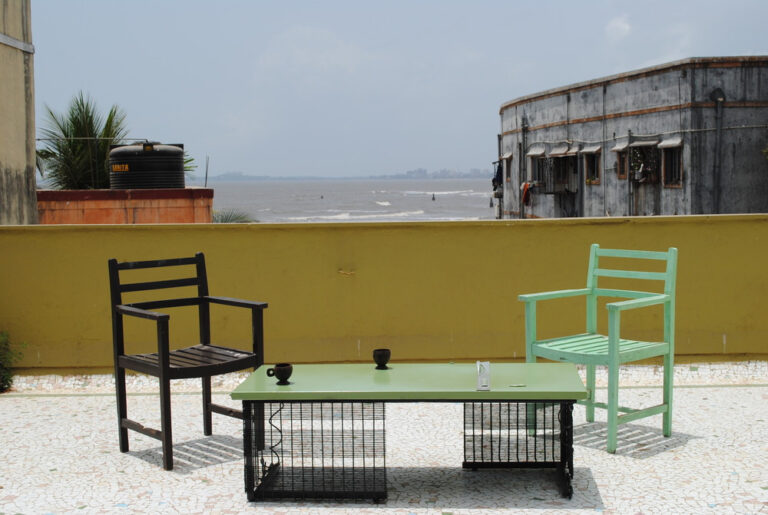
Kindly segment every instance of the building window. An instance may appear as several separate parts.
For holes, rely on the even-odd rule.
[[[663,182],[665,187],[682,187],[682,166],[681,151],[680,147],[675,147],[671,148],[664,148],[662,152],[663,156],[662,160],[663,166]]]
[[[538,182],[543,174],[543,158],[531,158],[531,178],[532,182]]]
[[[632,180],[643,183],[658,183],[660,179],[660,152],[655,145],[644,145],[640,146],[632,147],[630,153],[630,159],[629,170]]]
[[[593,153],[584,153],[584,172],[586,184],[596,185],[600,184],[600,153],[597,152]]]
[[[553,189],[553,158],[544,157],[532,158],[532,180],[539,190],[544,193],[552,193]]]
[[[617,179],[627,179],[627,161],[628,153],[625,151],[617,152]]]
[[[566,189],[568,182],[569,158],[565,157],[553,158],[554,178],[554,187],[555,191],[563,191]]]

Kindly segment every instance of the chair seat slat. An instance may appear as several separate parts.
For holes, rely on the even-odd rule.
[[[252,352],[234,350],[213,345],[199,345],[197,346],[174,350],[169,353],[169,361],[172,368],[192,368],[202,366],[216,365],[226,363],[234,359],[241,359],[253,356]],[[146,363],[147,365],[158,366],[159,358],[157,353],[151,353],[149,354],[140,354],[130,355],[130,359]]]
[[[552,343],[556,342],[563,345],[578,344],[585,342],[590,342],[601,336],[590,333],[583,333],[585,334],[573,335],[543,340],[536,342],[539,345]]]
[[[200,360],[197,356],[193,356],[187,355],[178,351],[174,351],[169,354],[169,365],[173,368],[186,368],[204,365],[212,363]]]
[[[197,346],[174,351],[174,355],[181,359],[186,359],[192,362],[203,364],[213,364],[226,362],[232,359],[237,359],[247,353],[235,352],[232,351],[228,352],[224,349],[215,347],[205,346]]]
[[[572,352],[576,352],[586,354],[602,353],[605,348],[607,351],[607,340],[595,338],[591,340],[583,342],[579,345],[563,346],[558,346],[558,348]],[[621,345],[627,340],[623,340],[619,343]]]
[[[606,344],[605,339],[600,337],[600,335],[594,335],[590,338],[575,342],[573,341],[561,342],[555,341],[546,345],[546,347],[562,351],[587,354],[591,354],[600,353],[600,351]]]
[[[557,338],[535,343],[534,346],[565,352],[592,355],[607,355],[609,348],[609,341],[608,336],[597,334],[588,334],[586,335],[578,335],[586,338],[577,338],[573,337]],[[632,352],[666,346],[664,342],[651,342],[626,339],[621,339],[619,343],[619,352]]]

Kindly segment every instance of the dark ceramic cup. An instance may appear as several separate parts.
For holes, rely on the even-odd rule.
[[[377,365],[375,369],[382,370],[388,369],[387,364],[391,356],[391,352],[390,349],[383,348],[381,349],[375,349],[373,352],[373,359]]]
[[[277,363],[274,367],[267,369],[266,374],[270,377],[275,376],[278,380],[277,385],[285,385],[290,384],[288,380],[292,373],[293,368],[291,364],[287,363]]]

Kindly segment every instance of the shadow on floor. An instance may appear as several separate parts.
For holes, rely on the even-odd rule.
[[[199,469],[215,465],[236,461],[243,459],[242,440],[230,435],[212,435],[212,436],[173,444],[174,472],[183,474],[192,472]],[[162,467],[162,447],[158,446],[153,448],[139,451],[129,451],[130,454],[155,466]]]
[[[559,493],[556,472],[552,469],[484,469],[473,471],[457,467],[390,467],[386,468],[387,500],[381,506],[391,510],[440,510],[444,512],[456,509],[503,510],[528,508],[541,509],[584,509],[592,511],[604,509],[602,498],[590,470],[586,468],[576,468],[572,484],[574,490],[572,499],[562,498]],[[304,506],[308,503],[317,503],[318,507],[332,509],[336,507],[348,508],[350,504],[373,508],[373,499],[361,499],[344,501],[304,499],[298,500],[276,500],[259,501],[255,505],[263,508],[290,511],[292,506]]]
[[[683,433],[673,431],[671,437],[663,437],[660,426],[648,426],[633,424],[623,424],[618,427],[616,454],[637,459],[643,459],[652,457],[669,450],[684,446],[691,440],[698,437]],[[605,451],[607,439],[607,422],[595,422],[578,425],[574,427],[573,446],[582,446],[598,450]]]
[[[574,492],[571,500],[560,496],[555,469],[482,469],[474,471],[459,467],[393,467],[387,469],[388,499],[386,506],[390,508],[438,507],[442,509],[461,509],[482,508],[495,509],[517,507],[563,508],[574,509],[603,509],[603,502],[589,468],[576,468],[572,482]]]

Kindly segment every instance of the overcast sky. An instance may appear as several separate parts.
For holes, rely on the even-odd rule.
[[[488,169],[496,156],[500,104],[535,92],[689,57],[768,54],[768,0],[564,1],[343,1],[32,0],[32,27],[35,50],[35,88],[38,129],[45,123],[43,105],[62,112],[77,91],[87,92],[104,112],[115,103],[125,111],[130,137],[182,144],[204,170],[205,156],[211,156],[210,175],[233,171],[256,175],[289,176],[360,176],[398,173],[416,168],[457,170]]]

